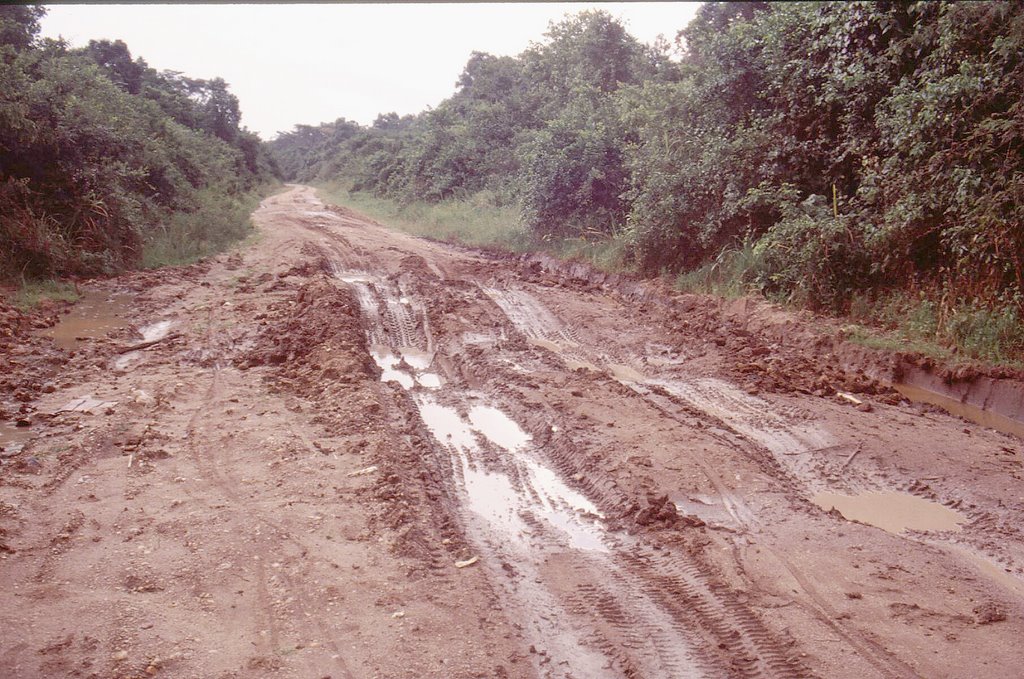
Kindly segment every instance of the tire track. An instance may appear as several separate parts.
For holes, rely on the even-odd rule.
[[[265,526],[278,541],[291,543],[301,550],[302,556],[309,552],[308,548],[281,525],[268,517],[264,511],[238,492],[234,483],[222,473],[215,458],[204,452],[210,448],[203,445],[203,420],[214,404],[221,400],[221,366],[216,317],[212,306],[207,315],[207,327],[203,339],[207,355],[212,358],[213,364],[209,371],[209,385],[186,424],[186,446],[191,459],[201,473],[228,501],[225,508],[244,519],[243,524],[254,519]],[[258,582],[257,587],[258,605],[270,631],[270,652],[275,653],[279,648],[281,629],[269,600],[269,591],[265,563],[267,555],[279,551],[279,544],[269,536],[255,531],[248,541],[250,555],[256,557]],[[325,622],[311,613],[317,609],[310,605],[311,595],[297,580],[283,572],[286,588],[297,605],[299,615],[292,617],[303,624],[312,619],[323,638],[334,652],[332,656],[334,665],[344,678],[355,679],[344,660],[334,632]],[[307,673],[313,676],[321,672],[323,668],[312,664],[312,659],[304,659]]]

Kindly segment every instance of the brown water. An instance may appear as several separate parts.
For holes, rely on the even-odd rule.
[[[886,491],[882,492],[866,492],[851,496],[827,492],[818,493],[811,500],[825,511],[836,509],[846,518],[881,528],[892,533],[899,533],[905,530],[934,531],[960,530],[960,524],[966,520],[962,515],[937,503],[904,493]]]
[[[2,423],[0,426],[0,451],[7,453],[14,453],[20,450],[30,438],[32,434],[29,427],[18,427],[11,423]]]
[[[968,404],[923,388],[902,384],[893,384],[894,388],[911,401],[928,403],[942,408],[950,413],[1004,433],[1024,438],[1024,422]]]
[[[77,304],[53,327],[38,331],[38,335],[54,339],[56,345],[67,350],[76,350],[80,339],[88,339],[104,337],[111,331],[129,326],[126,318],[130,300],[130,296],[123,294],[112,294],[96,291],[85,291]]]

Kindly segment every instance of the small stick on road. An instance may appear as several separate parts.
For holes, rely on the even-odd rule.
[[[116,353],[122,354],[147,348],[161,342],[177,338],[182,335],[179,333],[171,333],[161,338],[117,349]]]
[[[838,471],[843,471],[851,462],[861,451],[863,443],[858,443],[857,447],[846,459],[840,467]]]

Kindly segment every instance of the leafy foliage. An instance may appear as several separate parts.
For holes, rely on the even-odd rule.
[[[142,59],[133,59],[124,42],[94,41],[81,50],[70,50],[61,42],[37,40],[40,7],[0,6],[0,190],[0,277],[33,277],[110,272],[140,263],[146,242],[159,233],[164,222],[196,213],[209,199],[209,194],[240,195],[272,177],[273,168],[256,135],[239,128],[239,104],[222,80],[200,81],[150,69]]]
[[[536,239],[614,238],[635,266],[650,272],[698,272],[692,279],[709,281],[729,269],[750,288],[825,310],[848,311],[852,301],[925,289],[941,320],[932,331],[966,346],[982,327],[1003,328],[1024,314],[1024,4],[1003,2],[817,3],[707,3],[678,35],[675,55],[666,45],[641,46],[606,12],[583,12],[551,27],[544,40],[514,58],[474,54],[459,80],[455,94],[436,108],[393,125],[357,129],[344,141],[326,141],[308,154],[300,150],[306,129],[283,135],[271,144],[274,153],[313,177],[350,179],[353,188],[398,201],[448,201],[485,193],[501,204],[519,204],[524,222]]]

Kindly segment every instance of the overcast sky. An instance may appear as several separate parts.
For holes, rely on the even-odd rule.
[[[368,125],[380,112],[417,113],[453,94],[456,80],[473,50],[499,55],[515,55],[542,39],[550,21],[583,9],[600,8],[621,19],[632,35],[649,44],[661,33],[669,40],[690,21],[699,3],[667,2],[659,3],[619,3],[260,5],[52,5],[41,26],[44,37],[64,37],[73,46],[83,46],[91,39],[121,39],[156,70],[173,69],[198,78],[224,77],[240,101],[244,124],[267,139],[300,123],[315,124],[343,117]]]

